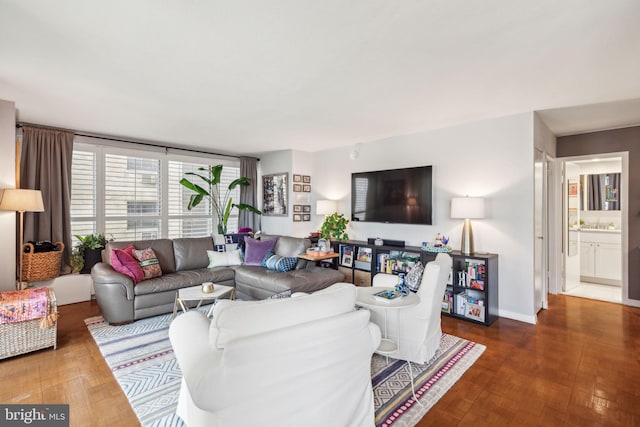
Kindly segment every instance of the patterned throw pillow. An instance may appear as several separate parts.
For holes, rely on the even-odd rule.
[[[147,248],[142,250],[134,250],[134,256],[138,261],[144,273],[144,280],[149,279],[154,277],[158,277],[162,275],[161,266],[160,268],[159,262],[155,253],[152,248]]]
[[[112,249],[110,257],[110,262],[114,270],[131,278],[135,285],[144,279],[144,273],[133,253],[135,249],[133,245],[130,245],[123,249],[118,249],[116,248]]]
[[[295,266],[297,262],[298,258],[296,257],[284,257],[277,255],[270,251],[267,253],[262,261],[261,265],[267,269],[276,271],[285,272],[292,270]]]
[[[417,292],[419,288],[421,283],[421,279],[424,271],[424,267],[419,260],[410,271],[405,278],[405,282],[409,289],[414,292]]]

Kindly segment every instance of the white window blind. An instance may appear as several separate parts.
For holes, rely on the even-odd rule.
[[[81,143],[75,142],[73,152],[71,218],[73,234],[84,235],[96,232],[102,232],[118,241],[207,236],[217,231],[217,219],[213,218],[209,201],[205,199],[199,206],[189,211],[187,206],[191,192],[179,183],[186,172],[207,173],[197,168],[224,163],[221,188],[224,197],[229,184],[239,176],[239,165],[237,161],[222,160],[200,156],[191,156],[168,154]],[[234,208],[228,222],[228,232],[237,231],[238,213]],[[239,203],[239,188],[230,193],[234,203]],[[190,180],[197,182],[199,178],[191,176]]]
[[[160,160],[106,153],[104,157],[104,189],[105,233],[117,240],[141,240],[145,236],[152,239],[161,237],[161,203]]]
[[[71,226],[72,235],[82,235],[82,236],[96,232],[96,155],[94,152],[74,150],[72,158],[72,175],[71,204],[70,208],[72,221]],[[73,239],[74,246],[78,244],[79,240]]]
[[[192,192],[179,183],[186,172],[195,172],[206,176],[206,172],[198,171],[198,167],[207,167],[206,164],[189,163],[177,161],[168,161],[168,174],[169,178],[168,183],[168,238],[185,237],[193,237],[213,234],[212,233],[211,207],[208,199],[204,199],[199,205],[190,211],[186,209]],[[190,181],[202,186],[205,184],[200,178],[192,176],[186,176]]]

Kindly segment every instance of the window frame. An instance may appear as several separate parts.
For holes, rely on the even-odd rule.
[[[236,158],[223,158],[214,155],[186,150],[172,149],[133,143],[114,141],[90,137],[76,136],[74,139],[73,150],[95,153],[95,179],[96,207],[95,216],[71,216],[71,222],[95,222],[95,232],[101,233],[105,231],[107,222],[111,221],[135,218],[118,217],[105,217],[105,159],[107,154],[159,160],[158,178],[160,189],[160,216],[141,216],[134,219],[156,219],[160,221],[159,238],[169,238],[169,224],[171,220],[201,219],[208,220],[211,234],[215,234],[217,230],[217,222],[214,222],[214,213],[193,215],[185,214],[169,214],[169,161],[176,162],[212,165],[221,164],[225,167],[237,168],[239,176],[240,160]],[[236,217],[236,224],[239,213],[235,208],[231,216]],[[233,221],[230,216],[229,221]]]

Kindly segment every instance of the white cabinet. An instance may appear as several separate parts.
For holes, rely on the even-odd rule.
[[[619,233],[589,232],[582,231],[580,237],[580,270],[581,280],[599,283],[613,284],[622,280],[622,266],[621,237]]]
[[[621,251],[621,244],[601,243],[596,243],[595,252],[595,276],[601,278],[622,281]]]
[[[595,277],[595,243],[589,242],[580,242],[580,275],[584,276]]]

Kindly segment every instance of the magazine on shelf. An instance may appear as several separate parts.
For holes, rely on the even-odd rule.
[[[486,267],[484,261],[475,259],[465,259],[466,273],[466,287],[473,289],[480,290],[484,290],[485,285],[486,271]]]
[[[402,297],[402,293],[399,292],[393,289],[387,289],[389,290],[385,290],[374,293],[373,296],[378,300],[388,302],[392,301],[400,297]]]

